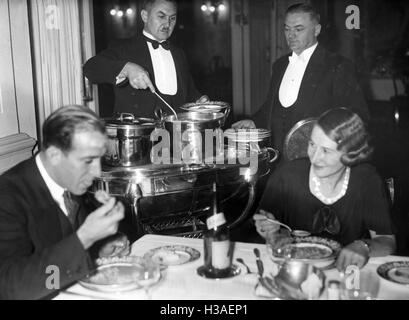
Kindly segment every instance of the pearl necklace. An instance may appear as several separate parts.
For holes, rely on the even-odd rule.
[[[321,183],[315,175],[311,178],[314,184],[314,192],[317,198],[327,205],[335,203],[337,201],[346,194],[347,189],[349,181],[350,173],[350,168],[346,166],[346,172],[345,170],[344,178],[341,190],[339,194],[333,197],[326,197],[321,193],[320,189]]]

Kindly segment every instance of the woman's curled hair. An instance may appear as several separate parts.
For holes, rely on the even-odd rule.
[[[335,108],[327,111],[321,115],[317,121],[317,125],[321,128],[328,137],[337,143],[337,149],[346,153],[341,157],[341,161],[344,165],[351,166],[367,161],[372,156],[373,148],[369,142],[369,135],[361,118],[357,114],[350,110],[345,108]]]

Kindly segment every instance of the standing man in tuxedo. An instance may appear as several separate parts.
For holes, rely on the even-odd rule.
[[[107,138],[103,122],[88,108],[80,106],[67,106],[58,109],[48,117],[43,126],[43,148],[39,154],[18,164],[0,176],[0,299],[38,299],[54,297],[62,289],[86,276],[95,267],[91,258],[89,249],[99,241],[116,234],[119,222],[124,216],[124,205],[108,195],[97,198],[103,204],[89,215],[80,196],[85,194],[95,178],[101,174],[100,158],[105,152]]]
[[[311,117],[317,117],[329,108],[347,107],[359,114],[364,121],[369,121],[369,113],[363,93],[358,83],[353,63],[347,59],[337,54],[331,53],[319,44],[317,38],[321,31],[320,16],[313,6],[303,3],[290,6],[286,11],[285,24],[285,35],[288,45],[292,52],[278,59],[274,64],[272,70],[272,76],[269,91],[265,102],[257,112],[253,115],[252,120],[242,120],[233,124],[233,128],[266,128],[271,130],[273,138],[273,146],[282,152],[285,136],[298,121]]]
[[[189,71],[187,60],[183,51],[168,41],[176,25],[177,15],[177,4],[175,0],[145,0],[142,5],[141,16],[144,26],[143,32],[139,35],[120,47],[106,49],[86,62],[83,68],[85,76],[93,83],[109,83],[114,85],[115,99],[115,106],[114,111],[131,113],[139,117],[153,117],[160,110],[171,113],[165,105],[152,92],[156,92],[178,111],[177,108],[188,102],[204,102],[208,100],[208,96],[201,96],[195,86]]]

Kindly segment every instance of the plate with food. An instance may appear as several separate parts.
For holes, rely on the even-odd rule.
[[[310,263],[317,267],[325,267],[333,263],[342,247],[341,244],[334,240],[315,236],[309,236],[305,237],[293,237],[288,241],[282,243],[281,245],[277,246],[272,243],[267,243],[268,250],[272,259],[276,261],[292,260]]]
[[[161,265],[169,266],[173,266],[186,264],[192,262],[196,260],[200,257],[200,252],[193,248],[187,246],[179,245],[171,245],[165,246],[155,248],[145,253],[144,258],[148,258],[157,263]]]
[[[94,291],[107,292],[120,292],[143,288],[146,284],[139,281],[141,279],[148,280],[153,284],[159,282],[161,278],[161,272],[158,264],[156,269],[147,270],[145,266],[146,264],[144,258],[135,256],[127,256],[123,257],[101,258],[96,260],[97,267],[85,278],[79,281],[79,284],[86,288]]]
[[[409,286],[409,261],[395,261],[391,262],[388,262],[381,265],[377,268],[377,273],[384,279],[396,283],[404,285]]]

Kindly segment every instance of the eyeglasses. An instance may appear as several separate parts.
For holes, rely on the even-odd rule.
[[[341,228],[340,223],[335,210],[329,206],[325,206],[321,208],[314,214],[312,226],[312,232],[316,234],[326,232],[332,235],[335,235],[339,234]]]

